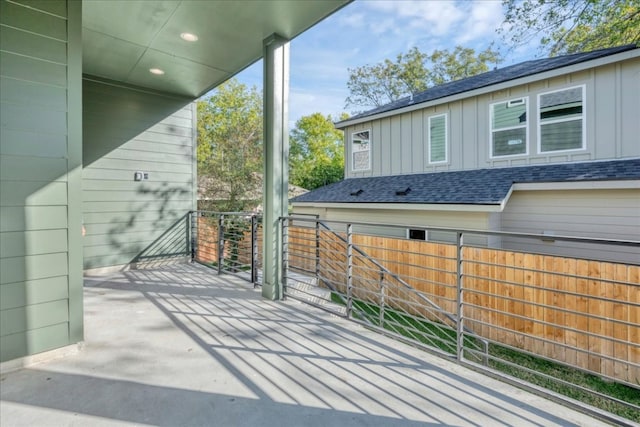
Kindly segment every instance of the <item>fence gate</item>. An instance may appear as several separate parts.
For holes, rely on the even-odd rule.
[[[260,271],[262,263],[260,247],[262,243],[262,220],[261,216],[251,213],[236,212],[226,213],[203,211],[192,211],[191,216],[191,257],[193,261],[207,266],[216,269],[219,274],[234,274],[256,285],[261,284],[261,276]]]

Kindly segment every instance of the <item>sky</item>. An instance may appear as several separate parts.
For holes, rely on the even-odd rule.
[[[356,0],[338,11],[291,41],[290,46],[290,70],[289,125],[291,129],[300,117],[317,112],[330,115],[336,120],[342,111],[353,112],[346,108],[348,69],[368,64],[372,65],[381,62],[386,58],[395,59],[398,54],[407,52],[416,45],[422,52],[429,53],[436,49],[453,49],[457,45],[474,48],[478,52],[488,48],[491,42],[502,52],[505,59],[498,67],[502,67],[534,58],[540,54],[536,43],[508,52],[496,31],[503,22],[503,10],[501,0],[401,0]],[[240,82],[250,86],[262,87],[262,60],[235,76]]]

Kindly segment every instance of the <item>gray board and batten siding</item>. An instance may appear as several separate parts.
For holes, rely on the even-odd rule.
[[[0,361],[6,361],[79,342],[83,339],[82,284],[81,201],[82,136],[81,119],[81,3],[61,1],[23,2],[9,2],[2,0],[0,4],[0,312]]]
[[[164,256],[185,256],[188,251],[186,213],[195,208],[196,194],[196,164],[195,160],[196,114],[195,104],[188,99],[103,82],[86,75],[83,85],[84,168],[83,173],[83,216],[86,233],[84,240],[84,269],[94,269],[147,261]],[[136,172],[146,173],[148,178],[140,181],[133,180]]]
[[[640,157],[640,121],[637,116],[640,109],[640,49],[632,49],[601,58],[471,91],[450,96],[354,120],[350,119],[338,125],[345,133],[345,178],[502,167]],[[536,116],[538,109],[538,96],[552,91],[584,87],[584,99],[586,147],[573,150],[553,152],[538,152],[539,124]],[[492,104],[523,98],[528,99],[528,149],[526,154],[501,157],[492,156],[490,150],[490,120]],[[446,162],[429,163],[428,153],[429,118],[446,113],[446,130],[448,137]],[[371,167],[365,170],[352,171],[352,135],[363,130],[370,130]]]

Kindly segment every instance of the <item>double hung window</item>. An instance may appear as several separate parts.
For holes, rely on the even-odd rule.
[[[528,154],[527,138],[528,132],[528,98],[524,97],[502,102],[491,104],[490,112],[491,116],[490,122],[491,136],[491,157],[496,157]]]
[[[364,130],[352,133],[351,141],[352,163],[352,171],[358,171],[369,170],[371,167],[370,130]]]
[[[584,115],[584,98],[585,86],[580,86],[552,92],[538,95],[539,141],[539,152],[543,153],[548,152],[572,150],[585,148]]]

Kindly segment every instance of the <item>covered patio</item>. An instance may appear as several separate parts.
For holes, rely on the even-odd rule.
[[[0,425],[218,425],[223,426],[288,425],[322,426],[495,425],[541,426],[564,425],[605,425],[591,417],[404,344],[313,307],[292,300],[272,301],[262,298],[250,283],[230,275],[217,275],[210,269],[193,263],[122,272],[106,277],[85,277],[84,298],[86,332],[82,351],[1,376]]]

